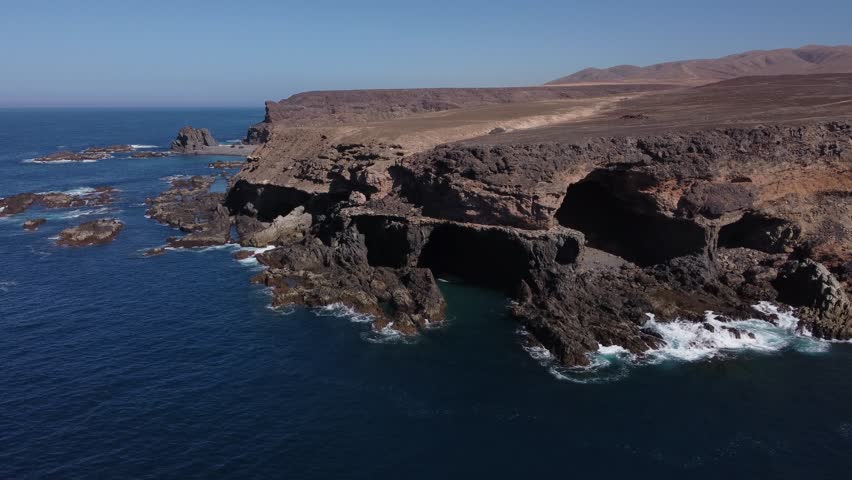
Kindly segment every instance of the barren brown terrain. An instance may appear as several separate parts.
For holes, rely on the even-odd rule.
[[[797,49],[755,50],[714,59],[688,60],[669,62],[642,67],[631,65],[622,65],[604,69],[596,68],[588,68],[567,76],[551,81],[548,85],[630,83],[634,82],[697,85],[746,76],[752,76],[836,73],[852,73],[852,46],[831,46],[809,45]]]

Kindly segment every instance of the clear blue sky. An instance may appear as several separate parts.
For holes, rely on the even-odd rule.
[[[802,46],[806,44],[852,44],[852,1],[725,0],[721,1],[477,1],[264,1],[0,0],[0,106],[200,105],[204,106],[259,105],[266,99],[279,99],[304,90],[441,86],[497,86],[538,84],[589,66],[603,67],[626,63],[643,65],[676,59],[715,57],[746,50]]]

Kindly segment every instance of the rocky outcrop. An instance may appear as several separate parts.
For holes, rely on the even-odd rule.
[[[183,154],[188,154],[197,152],[207,147],[214,147],[219,145],[208,129],[204,128],[195,128],[187,126],[180,129],[176,137],[172,142],[170,147],[171,151]]]
[[[90,147],[80,152],[75,152],[67,150],[58,151],[41,157],[35,158],[34,161],[40,163],[46,163],[62,161],[66,162],[69,161],[93,161],[111,158],[114,153],[127,153],[133,151],[132,145],[112,145],[104,147]]]
[[[121,221],[114,219],[102,219],[84,223],[78,226],[62,230],[59,234],[57,241],[58,245],[74,247],[82,247],[106,244],[112,242],[122,230],[124,225]]]
[[[229,213],[223,205],[224,194],[208,192],[216,177],[195,176],[187,178],[177,178],[170,181],[170,188],[157,197],[146,200],[150,206],[146,213],[152,219],[179,229],[188,234],[181,237],[173,237],[167,240],[169,246],[187,248],[226,244],[230,239],[230,230],[231,222]]]
[[[81,190],[77,192],[59,192],[23,193],[0,199],[0,217],[15,215],[25,212],[34,205],[38,205],[48,209],[74,208],[110,205],[117,190],[112,187],[105,186],[87,190]]]
[[[263,247],[273,244],[284,244],[294,240],[302,239],[309,230],[312,224],[312,215],[305,212],[304,206],[299,206],[285,216],[279,216],[267,227],[253,233],[249,235],[246,239],[241,241],[242,246]]]
[[[840,283],[825,266],[810,260],[787,263],[775,280],[780,300],[792,306],[799,307],[798,314],[805,326],[820,338],[839,339],[852,339],[852,303]]]

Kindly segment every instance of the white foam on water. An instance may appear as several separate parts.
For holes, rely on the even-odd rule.
[[[254,254],[250,257],[246,258],[237,260],[237,262],[243,265],[254,267],[261,266],[256,257],[256,256],[260,254],[277,248],[276,246],[267,246],[265,247],[242,247],[238,249],[241,250],[251,251]]]
[[[116,214],[121,212],[121,210],[113,210],[108,207],[99,207],[101,208],[87,209],[78,209],[70,211],[57,215],[46,215],[47,218],[70,219],[79,218],[79,217],[95,215]]]
[[[129,145],[135,150],[146,149],[150,149],[159,148],[159,146],[157,145],[142,145],[133,144]]]
[[[327,316],[347,319],[354,323],[371,323],[374,318],[370,315],[357,313],[355,310],[341,303],[333,303],[335,304],[326,305],[315,309],[316,313],[321,316]]]
[[[183,252],[193,252],[200,253],[223,250],[231,250],[237,248],[239,248],[239,244],[233,243],[225,243],[227,244],[216,245],[201,247],[178,247],[168,246],[164,249],[168,251]]]
[[[775,352],[787,348],[806,353],[823,352],[828,349],[829,343],[813,338],[807,330],[798,328],[799,320],[788,311],[786,312],[767,302],[762,302],[753,308],[763,313],[774,314],[777,319],[774,324],[766,321],[754,319],[723,321],[714,312],[706,312],[704,323],[677,320],[669,322],[658,322],[651,314],[643,327],[660,335],[666,345],[646,352],[649,359],[658,361],[669,360],[695,361],[748,351],[759,352]],[[731,328],[740,332],[739,339]]]
[[[630,368],[667,361],[692,362],[720,357],[724,358],[748,351],[769,353],[789,349],[804,353],[820,353],[829,350],[831,342],[814,338],[808,330],[799,327],[799,319],[794,316],[792,310],[785,310],[768,302],[762,302],[754,306],[755,310],[772,316],[773,322],[756,319],[734,320],[725,321],[713,312],[706,312],[704,322],[677,320],[666,322],[658,321],[651,313],[643,327],[659,335],[665,343],[662,347],[649,350],[641,355],[634,355],[621,346],[616,345],[606,346],[600,345],[597,351],[589,355],[590,364],[583,367],[564,367],[557,364],[552,353],[540,345],[523,345],[524,350],[550,372],[556,378],[577,383],[606,383],[626,377],[629,373]],[[739,339],[732,329],[739,331]],[[522,328],[518,333],[527,335]]]
[[[59,193],[74,196],[87,196],[91,194],[96,192],[96,189],[91,187],[79,187],[64,191],[54,191],[38,192],[39,195],[51,194],[55,194]]]
[[[41,161],[31,158],[22,161],[22,163],[43,164],[58,164],[81,163],[95,163],[99,160],[90,159],[82,160],[76,160],[64,159],[45,161]],[[106,158],[112,158],[111,156]]]
[[[6,293],[7,292],[14,287],[17,286],[17,282],[11,281],[0,281],[0,292]]]

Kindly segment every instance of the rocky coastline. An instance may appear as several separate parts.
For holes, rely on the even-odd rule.
[[[798,315],[798,331],[831,340],[852,340],[852,123],[841,114],[838,120],[763,122],[732,126],[699,126],[645,133],[649,119],[664,117],[660,110],[643,113],[635,135],[566,137],[565,141],[524,142],[499,134],[425,148],[408,134],[394,138],[375,134],[380,127],[396,133],[409,114],[418,118],[420,102],[403,114],[397,105],[379,103],[358,114],[379,117],[379,124],[340,129],[339,124],[352,120],[310,111],[283,108],[265,128],[264,140],[230,182],[226,195],[208,192],[212,176],[177,181],[160,197],[151,201],[150,217],[188,233],[167,243],[174,247],[207,246],[235,241],[254,249],[236,254],[241,260],[253,256],[266,269],[251,280],[272,290],[273,306],[298,305],[317,307],[339,304],[370,317],[375,331],[413,336],[444,321],[446,305],[436,280],[443,274],[502,291],[510,300],[508,309],[535,345],[545,348],[562,366],[585,366],[601,347],[619,347],[637,356],[664,345],[661,335],[647,326],[648,320],[701,322],[705,329],[720,328],[737,339],[749,333],[705,322],[706,312],[713,311],[719,320],[757,318],[776,323],[778,318],[753,306],[768,301]],[[616,110],[608,114],[617,120],[631,113]],[[597,126],[602,121],[594,116],[587,124]]]

